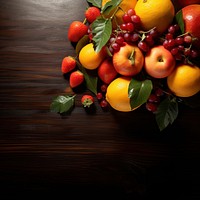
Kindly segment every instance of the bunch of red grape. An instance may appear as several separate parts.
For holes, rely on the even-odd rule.
[[[141,21],[139,16],[137,15],[133,9],[130,9],[123,15],[122,20],[123,18],[123,23],[115,30],[113,32],[108,43],[108,45],[109,49],[112,54],[120,50],[120,47],[124,45],[124,42],[136,42],[138,41],[140,37],[139,32],[138,34],[136,30],[140,25]]]
[[[158,106],[161,101],[162,98],[166,95],[162,89],[161,88],[157,88],[153,90],[150,95],[146,103],[146,109],[151,112],[155,113],[157,110]]]
[[[166,33],[162,44],[163,44],[164,47],[170,51],[177,61],[183,61],[184,63],[188,63],[189,61],[194,59],[198,57],[198,53],[196,49],[193,48],[192,44],[195,39],[188,33],[181,34],[180,31],[178,24],[174,24],[169,27],[167,33]]]
[[[192,44],[195,39],[189,33],[181,34],[180,28],[178,24],[174,24],[170,25],[167,31],[164,35],[159,35],[157,31],[156,27],[150,30],[145,32],[140,30],[141,26],[141,21],[139,16],[135,13],[134,9],[130,9],[122,16],[123,23],[115,30],[113,32],[108,43],[109,50],[111,54],[120,50],[120,47],[123,46],[124,42],[130,42],[134,43],[145,53],[149,51],[151,47],[155,46],[156,44],[160,44],[170,51],[174,57],[178,61],[182,61],[185,63],[187,63],[198,57],[198,51],[194,48],[193,48]]]
[[[188,33],[182,34],[179,25],[175,23],[171,24],[168,28],[166,32],[161,35],[157,31],[156,27],[150,30],[146,31],[141,31],[141,21],[140,17],[136,14],[134,9],[129,9],[122,17],[123,22],[118,28],[113,31],[109,40],[107,44],[109,50],[111,54],[118,52],[125,42],[129,42],[138,46],[139,49],[145,54],[153,47],[157,45],[162,45],[168,50],[169,50],[174,57],[177,62],[181,62],[186,64],[191,62],[198,57],[198,52],[192,45],[195,39]],[[165,94],[165,93],[161,88],[157,88],[151,95],[146,103],[146,107],[148,111],[155,112],[159,104],[160,100]]]
[[[156,28],[154,28],[146,32],[142,31],[140,31],[141,27],[141,20],[139,16],[137,15],[133,9],[129,9],[122,17],[123,23],[115,30],[113,32],[108,43],[108,46],[111,53],[112,54],[115,52],[119,51],[121,46],[123,46],[124,42],[130,42],[134,43],[140,48],[143,53],[148,52],[150,48],[154,46],[158,38],[158,33]]]

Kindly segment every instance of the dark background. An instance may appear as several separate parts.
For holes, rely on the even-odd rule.
[[[142,107],[130,113],[122,113],[115,111],[104,112],[95,101],[96,113],[86,113],[80,103],[81,93],[76,96],[75,108],[71,114],[63,117],[50,111],[49,107],[53,97],[65,92],[68,83],[62,76],[60,68],[62,58],[67,55],[75,55],[74,49],[67,38],[68,25],[74,20],[84,20],[84,11],[87,5],[85,0],[0,0],[0,6],[0,185],[0,198],[38,196],[54,197],[62,196],[66,199],[71,199],[80,196],[84,198],[99,199],[114,198],[127,199],[167,199],[171,198],[182,199],[200,199],[200,173],[199,169],[200,147],[199,118],[199,108],[180,107],[179,115],[174,124],[160,133],[156,124],[154,115]]]

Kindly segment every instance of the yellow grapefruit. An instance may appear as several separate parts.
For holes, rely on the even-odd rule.
[[[171,0],[138,0],[135,6],[135,10],[136,14],[140,17],[142,25],[142,28],[146,31],[156,27],[159,33],[162,33],[167,30],[167,29],[172,22],[175,14],[175,10]]]
[[[189,97],[194,95],[200,91],[200,67],[184,64],[177,66],[173,72],[167,77],[167,83],[169,88],[176,96],[181,97]]]
[[[108,86],[106,94],[106,99],[112,108],[113,108],[118,111],[127,112],[134,110],[139,107],[139,106],[133,109],[131,109],[130,103],[130,99],[128,96],[128,90],[129,84],[131,80],[131,77],[123,76],[122,76],[113,80]]]
[[[97,68],[101,63],[105,57],[105,53],[103,48],[100,52],[97,52],[95,51],[93,43],[89,43],[86,45],[80,50],[79,55],[79,60],[83,67],[86,67],[84,68],[92,70]]]

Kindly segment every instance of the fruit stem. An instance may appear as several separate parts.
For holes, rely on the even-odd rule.
[[[146,34],[150,32],[155,29],[157,28],[155,27],[153,27],[153,28],[147,31],[139,31],[140,34]]]
[[[130,60],[132,65],[136,64],[135,63],[135,55],[134,57],[135,53],[135,49],[132,50],[134,51],[132,51],[130,56],[129,59]]]
[[[191,33],[187,32],[185,33],[184,33],[178,36],[179,37],[181,37],[189,34]]]
[[[117,8],[114,12],[110,18],[112,20],[116,13],[120,8],[121,7],[117,7]]]
[[[87,23],[87,19],[85,18],[83,22],[83,24],[86,24]]]

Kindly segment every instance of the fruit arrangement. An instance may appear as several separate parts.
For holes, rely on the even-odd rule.
[[[186,98],[187,99],[198,95],[200,90],[200,53],[199,49],[200,43],[200,1],[197,0],[190,3],[182,1],[181,8],[176,6],[179,0],[161,0],[163,1],[152,0],[87,0],[88,6],[85,11],[83,22],[75,20],[70,25],[68,31],[68,39],[75,47],[76,56],[65,55],[61,63],[61,73],[69,77],[69,85],[71,92],[55,97],[50,106],[51,110],[61,114],[71,111],[75,105],[76,89],[83,86],[87,88],[88,93],[82,95],[81,102],[84,108],[88,108],[95,104],[94,97],[98,100],[100,107],[103,109],[111,108],[121,112],[130,112],[143,106],[155,115],[160,132],[174,122],[178,115],[178,103],[184,103]]]

